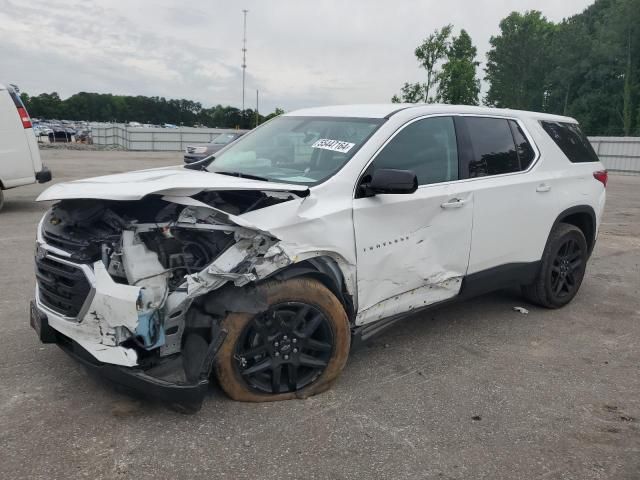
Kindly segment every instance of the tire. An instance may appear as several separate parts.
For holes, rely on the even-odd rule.
[[[1,211],[4,205],[4,195],[2,189],[0,189],[0,211]]]
[[[533,284],[521,287],[525,298],[534,304],[552,309],[559,308],[569,303],[576,295],[584,277],[588,255],[588,246],[583,232],[577,226],[561,223],[551,232],[544,251],[540,269]]]
[[[285,281],[269,281],[257,286],[258,295],[266,297],[268,308],[259,314],[241,313],[229,313],[222,322],[222,326],[228,333],[214,361],[214,368],[219,384],[228,396],[237,401],[260,402],[305,398],[326,391],[339,375],[346,363],[350,348],[351,334],[348,318],[340,301],[320,281],[304,278],[296,278]]]

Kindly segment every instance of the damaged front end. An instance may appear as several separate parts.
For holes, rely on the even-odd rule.
[[[189,196],[169,196],[151,195],[136,201],[70,199],[57,202],[44,216],[38,228],[36,255],[36,295],[31,314],[31,322],[43,341],[58,344],[89,368],[118,383],[148,395],[159,397],[175,407],[191,411],[199,408],[206,390],[214,357],[226,334],[219,326],[231,303],[236,310],[246,303],[248,309],[255,308],[250,302],[218,301],[231,291],[260,280],[292,263],[277,238],[247,224],[237,215],[293,199],[291,193],[258,191],[232,192],[215,191]]]

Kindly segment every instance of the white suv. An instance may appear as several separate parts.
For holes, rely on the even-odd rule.
[[[51,180],[51,172],[42,165],[39,149],[30,118],[14,86],[5,86],[0,83],[0,209],[2,209],[4,197],[3,190],[30,184],[37,182],[44,183]]]
[[[607,174],[574,119],[537,113],[472,107],[397,104],[327,107],[297,111],[274,119],[209,158],[187,166],[155,169],[53,185],[38,200],[57,200],[38,226],[36,262],[37,287],[30,320],[44,342],[57,343],[87,366],[114,380],[185,409],[198,409],[213,369],[223,389],[235,400],[266,401],[308,396],[326,390],[344,367],[352,339],[366,339],[403,316],[434,305],[518,284],[531,302],[550,308],[562,307],[576,296],[595,242],[604,205]]]

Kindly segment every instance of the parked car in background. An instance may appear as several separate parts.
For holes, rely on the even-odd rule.
[[[75,141],[77,142],[91,144],[93,143],[92,140],[91,130],[87,128],[88,129],[83,129],[76,131],[75,137]]]
[[[408,314],[505,287],[520,286],[528,301],[547,308],[561,308],[578,293],[596,239],[605,203],[607,173],[574,119],[540,113],[463,106],[390,104],[315,108],[284,114],[262,125],[215,155],[196,164],[140,171],[53,185],[37,199],[56,202],[38,225],[36,259],[37,289],[31,307],[31,323],[44,343],[56,343],[86,366],[123,385],[191,410],[199,408],[212,372],[227,395],[241,401],[269,401],[308,397],[328,389],[346,364],[352,339],[367,339]]]
[[[4,203],[4,190],[38,182],[43,183],[51,180],[51,172],[42,165],[40,154],[30,117],[15,88],[0,84],[0,210]]]
[[[221,134],[208,144],[202,145],[187,146],[185,150],[184,162],[188,164],[201,160],[217,152],[227,145],[236,140],[247,132],[235,132],[233,133],[225,133]]]

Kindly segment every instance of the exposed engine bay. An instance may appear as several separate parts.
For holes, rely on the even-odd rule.
[[[123,201],[74,199],[57,202],[43,218],[38,237],[40,245],[48,250],[36,260],[39,302],[52,312],[72,321],[54,326],[62,333],[71,336],[100,361],[122,365],[153,368],[153,375],[171,382],[193,382],[210,372],[201,369],[211,363],[209,358],[225,337],[219,330],[218,322],[233,303],[234,288],[265,277],[291,263],[290,259],[278,245],[279,240],[268,233],[245,227],[235,216],[293,199],[294,194],[283,192],[244,191],[205,191],[191,197],[166,197],[151,195],[136,201]],[[73,303],[81,284],[72,275],[75,268],[89,273],[86,299]],[[222,303],[205,294],[217,289],[227,298]],[[244,308],[250,311],[255,305],[247,304]]]

